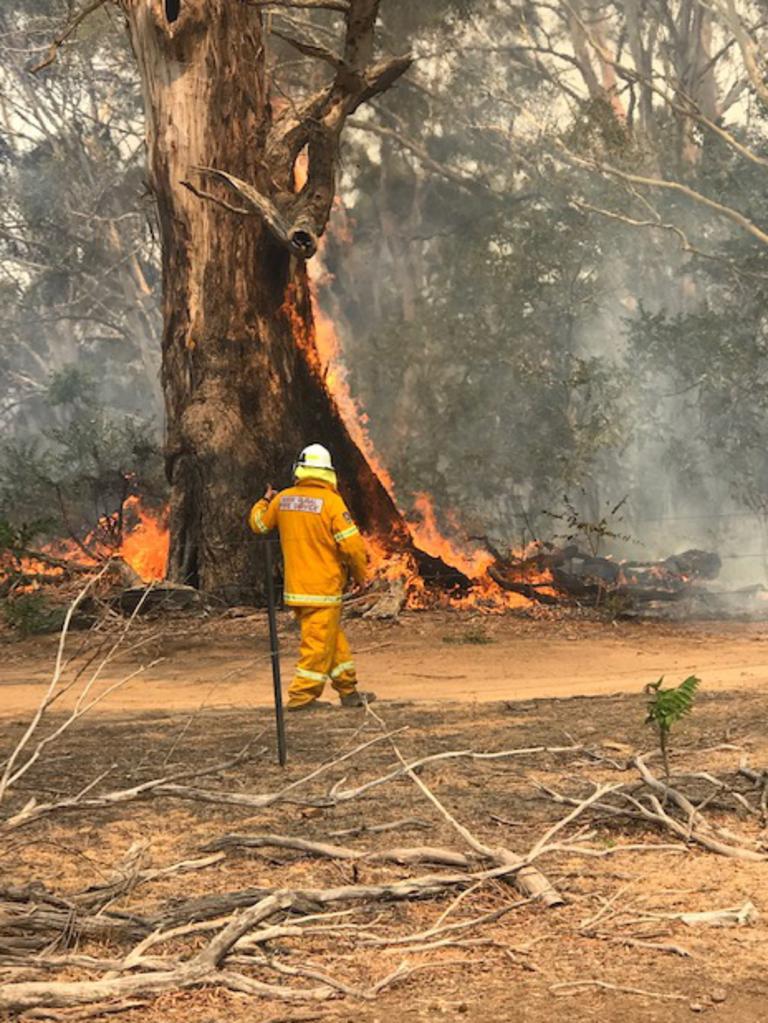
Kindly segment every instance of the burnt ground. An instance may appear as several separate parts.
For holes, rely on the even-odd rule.
[[[342,995],[318,1006],[289,1006],[213,988],[163,994],[117,1019],[209,1023],[300,1018],[310,1012],[330,1021],[491,1020],[541,1022],[567,1017],[571,1020],[683,1021],[699,1013],[736,1023],[758,1023],[766,1016],[768,933],[765,899],[766,864],[725,858],[697,847],[621,852],[619,846],[677,842],[649,826],[589,811],[582,820],[593,834],[581,844],[606,855],[593,858],[562,850],[545,856],[538,865],[566,899],[565,906],[518,905],[501,918],[457,935],[461,945],[424,950],[365,944],[368,939],[416,934],[434,924],[456,899],[456,891],[412,902],[358,904],[342,922],[361,926],[338,932],[277,939],[268,947],[276,962],[310,967],[365,990],[403,963],[422,967],[369,1002]],[[390,729],[405,728],[395,739],[403,754],[413,758],[449,750],[493,751],[534,746],[584,745],[585,751],[530,754],[505,760],[448,760],[424,767],[421,776],[452,814],[485,842],[525,853],[567,811],[537,789],[537,783],[580,797],[596,782],[630,782],[636,775],[625,767],[631,752],[654,746],[644,719],[644,700],[637,684],[626,694],[484,702],[388,700],[375,705]],[[0,858],[3,884],[41,883],[56,894],[72,895],[112,877],[114,866],[137,840],[145,844],[143,865],[159,867],[201,855],[201,847],[227,833],[272,833],[349,845],[366,850],[427,844],[466,851],[462,840],[410,779],[403,776],[344,804],[324,809],[284,803],[260,810],[163,797],[100,810],[59,815],[14,834]],[[331,709],[289,718],[290,762],[284,772],[274,762],[271,715],[266,707],[165,709],[152,691],[145,691],[145,708],[87,717],[66,733],[28,774],[14,802],[72,794],[104,772],[99,792],[187,768],[193,773],[217,764],[258,734],[250,759],[200,783],[210,789],[244,793],[271,792],[378,733],[379,724],[362,712]],[[188,898],[256,887],[322,887],[414,877],[435,868],[329,861],[286,849],[231,850],[224,860],[205,869],[154,879],[117,898],[108,908],[147,916],[179,905]],[[757,808],[760,794],[735,773],[743,756],[759,770],[768,760],[768,695],[758,687],[707,691],[706,680],[693,714],[680,728],[674,744],[673,772],[708,771],[740,791]],[[341,778],[347,788],[387,773],[398,761],[385,740],[297,790],[297,795],[322,795]],[[521,901],[518,892],[506,882],[488,881],[470,890],[446,918],[460,922]],[[706,815],[758,849],[763,822],[726,793],[707,803]],[[749,899],[764,914],[743,927],[688,926],[663,915],[740,906]],[[333,833],[406,818],[424,821],[427,831],[409,823],[390,833],[338,837]],[[78,951],[119,958],[130,945],[82,940]],[[13,713],[2,732],[3,750],[13,747],[26,717]],[[594,980],[626,990],[554,987],[574,980]],[[713,791],[702,781],[687,781],[686,792],[700,800]],[[579,633],[583,626],[537,623],[537,637],[568,627]],[[201,939],[157,949],[174,954],[200,946]],[[69,966],[57,976],[76,980],[90,974]],[[262,969],[261,979],[291,984],[295,981]],[[468,644],[442,644],[468,658]],[[424,652],[419,669],[431,674],[430,656]],[[691,629],[682,631],[679,642],[691,642]],[[701,642],[717,638],[709,629]],[[563,833],[573,837],[581,823]]]

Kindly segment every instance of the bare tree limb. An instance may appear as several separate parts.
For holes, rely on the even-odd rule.
[[[276,240],[299,258],[308,259],[314,255],[329,218],[336,185],[340,135],[348,118],[364,103],[390,88],[413,63],[410,55],[374,59],[374,32],[379,6],[378,0],[350,0],[343,7],[346,25],[341,56],[322,45],[273,29],[273,33],[306,56],[321,60],[334,68],[334,80],[301,103],[290,103],[273,124],[265,144],[265,163],[276,186],[270,195],[264,194],[252,185],[224,171],[209,167],[196,167],[197,172],[212,176],[232,190],[247,203],[250,212],[261,217]],[[296,159],[305,148],[307,156],[307,180],[298,195],[293,191],[293,178]]]
[[[751,84],[764,107],[768,110],[768,87],[765,80],[765,72],[760,69],[758,62],[758,46],[743,23],[733,0],[724,0],[715,4],[715,9],[721,12],[727,24],[733,33],[742,56],[743,63]]]
[[[659,230],[674,234],[680,242],[682,251],[709,261],[720,263],[727,267],[735,274],[742,277],[753,279],[765,279],[768,274],[746,270],[739,266],[732,260],[714,253],[706,252],[699,248],[691,242],[685,232],[676,224],[662,221],[660,217],[651,219],[640,220],[629,215],[597,206],[577,199],[571,199],[571,205],[580,210],[635,227]]]
[[[253,186],[239,178],[219,169],[210,167],[195,167],[196,171],[223,183],[248,203],[251,208],[249,212],[260,215],[271,232],[283,244],[294,249],[297,255],[312,255],[316,249],[317,240],[313,238],[313,245],[309,245],[306,239],[302,237],[301,243],[297,245],[292,235],[292,226],[272,200],[262,194]],[[243,212],[240,208],[236,212]]]
[[[353,861],[384,862],[407,864],[430,863],[456,867],[470,867],[473,861],[467,856],[453,850],[426,846],[420,847],[402,847],[378,851],[367,852],[345,847],[288,836],[271,834],[257,835],[228,834],[204,846],[203,851],[215,852],[235,848],[278,848],[294,850],[325,858]]]
[[[8,790],[28,767],[24,765],[14,773],[16,762],[36,731],[46,710],[53,698],[62,674],[64,653],[68,634],[73,615],[90,590],[101,578],[107,570],[108,562],[95,576],[87,581],[70,605],[61,629],[54,668],[50,682],[27,728],[6,762],[0,781],[0,801],[1,803]]]
[[[286,42],[299,52],[306,56],[321,60],[330,65],[337,71],[351,71],[340,57],[325,47],[304,40],[298,39],[273,27],[271,33]]]
[[[241,215],[250,215],[253,210],[242,207],[238,207],[231,204],[207,191],[199,189],[189,181],[185,180],[180,183],[198,198],[206,200],[218,205],[229,212]]]
[[[595,987],[605,990],[659,999],[687,1001],[689,997],[682,994],[661,992],[610,983],[599,979],[586,979],[580,980],[567,981],[554,984],[549,988],[552,993],[559,996],[573,995],[580,989],[591,987]]]
[[[558,149],[566,161],[576,166],[596,171],[605,175],[637,185],[675,192],[685,196],[695,202],[712,210],[722,217],[736,224],[763,244],[768,246],[768,233],[758,226],[746,216],[734,208],[718,202],[691,187],[678,182],[636,174],[622,170],[603,161],[581,157],[560,143]]]
[[[29,69],[32,74],[36,74],[53,63],[56,59],[59,50],[65,41],[72,36],[82,22],[91,14],[105,4],[108,0],[92,0],[84,8],[73,17],[51,44],[44,59]]]

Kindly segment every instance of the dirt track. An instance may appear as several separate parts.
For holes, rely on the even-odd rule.
[[[671,683],[695,672],[708,690],[750,689],[768,684],[768,625],[763,623],[691,624],[683,627],[650,623],[610,623],[567,620],[531,620],[436,612],[407,614],[395,625],[352,620],[348,629],[356,653],[360,679],[383,699],[486,701],[639,692],[644,684],[664,674]],[[256,614],[246,618],[202,622],[181,618],[171,622],[143,622],[132,635],[143,642],[140,648],[108,669],[103,680],[108,683],[144,664],[161,659],[99,706],[105,711],[193,709],[202,703],[211,708],[265,706],[272,699],[265,616]],[[5,644],[0,679],[0,714],[23,714],[36,705],[49,674],[55,651],[55,636]],[[287,613],[281,617],[283,675],[289,679],[299,637]]]

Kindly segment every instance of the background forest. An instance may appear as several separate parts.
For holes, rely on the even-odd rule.
[[[394,479],[399,505],[412,516],[421,492],[430,493],[446,528],[506,544],[563,534],[604,517],[621,550],[648,557],[693,545],[720,549],[728,578],[755,581],[763,576],[768,525],[766,294],[768,279],[766,107],[757,102],[728,10],[672,0],[530,3],[389,0],[382,5],[382,46],[392,54],[411,49],[417,60],[402,81],[353,120],[344,136],[340,200],[312,272],[322,319],[332,322],[340,347],[328,380],[345,376],[379,457]],[[131,491],[163,501],[159,254],[152,202],[144,186],[141,96],[120,18],[108,5],[93,13],[49,65],[35,73],[70,8],[63,0],[24,1],[0,11],[1,94],[0,183],[0,517],[14,527],[50,516],[74,531],[113,511]],[[278,11],[269,17],[275,90],[306,87],[323,66],[284,41],[286,33],[328,46],[328,12]],[[751,26],[760,21],[759,5],[741,5]]]

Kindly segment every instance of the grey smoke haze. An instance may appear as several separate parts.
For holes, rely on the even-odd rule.
[[[456,48],[467,27],[438,17],[413,42],[423,58],[417,70],[432,91],[403,85],[374,112],[363,114],[417,142],[428,152],[429,162],[386,137],[355,129],[347,136],[341,190],[349,220],[344,232],[331,232],[324,257],[332,278],[320,296],[342,339],[353,393],[370,417],[370,435],[397,482],[399,501],[407,514],[421,490],[432,494],[448,531],[455,515],[468,535],[486,535],[502,546],[565,531],[563,523],[542,513],[561,513],[566,494],[586,519],[596,520],[626,495],[620,519],[607,525],[632,539],[606,542],[605,551],[640,559],[662,557],[689,547],[718,550],[723,558],[723,580],[733,585],[765,580],[765,523],[748,504],[738,482],[747,472],[710,444],[709,412],[666,350],[641,356],[632,326],[646,313],[702,317],[734,296],[670,235],[621,224],[573,208],[574,197],[642,217],[632,196],[554,160],[551,147],[570,117],[577,140],[604,129],[605,112],[571,71],[567,84],[585,94],[579,110],[522,64],[515,70],[489,43],[519,41],[507,11],[494,11],[492,25],[476,18],[473,51]],[[159,393],[159,270],[148,202],[141,196],[142,156],[122,140],[140,135],[139,100],[129,56],[116,54],[114,66],[83,56],[82,68],[61,61],[36,88],[60,88],[70,113],[85,104],[83,78],[98,68],[96,95],[110,123],[46,120],[52,135],[67,140],[52,159],[51,148],[10,138],[16,119],[5,124],[4,218],[15,232],[19,218],[34,236],[35,250],[1,249],[0,263],[15,268],[16,288],[2,294],[13,335],[1,351],[5,381],[1,413],[7,431],[33,435],[57,420],[43,393],[53,370],[86,369],[109,409],[162,421]],[[713,251],[736,242],[738,235],[692,207],[668,205],[661,211]],[[40,247],[51,244],[41,209],[62,238],[89,214],[88,244],[52,250],[49,267],[36,278]],[[104,274],[106,228],[95,214],[119,225],[119,250]],[[3,55],[11,98],[22,65],[9,49]],[[753,473],[759,481],[762,453],[756,432]],[[87,198],[109,192],[108,207],[84,205]]]

